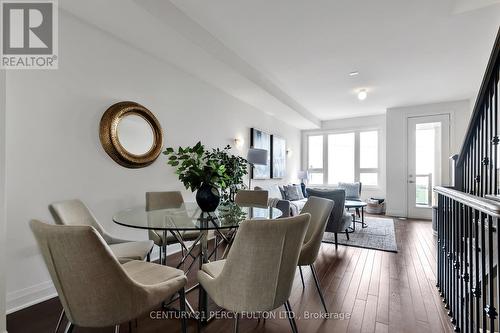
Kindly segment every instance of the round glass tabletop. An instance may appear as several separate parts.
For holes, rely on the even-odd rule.
[[[367,206],[367,203],[362,201],[348,200],[346,200],[345,203],[345,207],[348,208],[361,208]]]
[[[233,228],[238,227],[241,221],[249,219],[274,219],[279,217],[283,214],[279,209],[270,207],[240,207],[233,203],[222,203],[215,212],[209,213],[204,213],[202,218],[202,211],[195,202],[188,202],[181,205],[180,207],[147,211],[142,207],[133,208],[118,212],[113,217],[113,221],[118,224],[129,227],[143,229],[166,230],[205,230]]]

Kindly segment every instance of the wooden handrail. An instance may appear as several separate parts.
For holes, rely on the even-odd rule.
[[[447,187],[437,186],[433,188],[436,193],[441,194],[465,205],[474,209],[478,210],[491,216],[500,217],[500,202],[482,197],[477,196],[473,195],[457,190]]]

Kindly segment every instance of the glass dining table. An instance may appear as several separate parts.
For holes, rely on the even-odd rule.
[[[273,219],[281,217],[282,213],[279,209],[271,207],[241,207],[231,202],[225,202],[220,204],[216,211],[208,213],[201,210],[195,202],[187,202],[177,207],[147,211],[144,206],[124,210],[117,213],[113,216],[113,221],[117,224],[128,227],[146,230],[154,230],[162,232],[165,240],[169,232],[177,239],[183,249],[183,254],[177,268],[183,266],[187,258],[193,259],[185,273],[189,273],[194,263],[199,261],[199,270],[204,263],[208,263],[220,244],[224,242],[226,247],[223,257],[225,257],[234,237],[232,237],[242,221],[250,219]],[[201,286],[196,285],[199,289],[199,320],[205,323],[208,319],[207,314],[207,295]],[[182,238],[182,233],[187,231],[199,231],[199,235],[188,249]],[[217,238],[221,239],[221,243],[215,243],[212,252],[208,252],[208,231],[213,231]],[[196,254],[192,251],[199,245],[200,251]],[[188,308],[194,313],[192,306],[187,302]]]

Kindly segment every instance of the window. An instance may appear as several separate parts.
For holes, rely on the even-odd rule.
[[[339,182],[354,182],[355,178],[355,133],[343,133],[341,134],[332,134],[328,135],[328,184],[335,184]]]
[[[324,140],[322,135],[308,136],[308,169],[310,174],[309,179],[309,184],[323,184],[324,179],[323,166],[323,142]]]
[[[368,131],[354,131],[342,133],[328,133],[319,135],[315,134],[307,137],[307,160],[310,177],[309,184],[336,184],[339,182],[353,182],[358,181],[362,182],[364,186],[378,186],[379,182],[379,130],[370,130]]]
[[[378,186],[378,131],[364,131],[359,133],[359,158],[360,162],[359,171],[359,181],[363,184],[369,186]]]

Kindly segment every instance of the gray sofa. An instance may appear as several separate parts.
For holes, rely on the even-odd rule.
[[[254,189],[257,190],[264,190],[268,191],[269,195],[269,205],[276,208],[280,209],[283,213],[282,217],[293,216],[298,215],[304,206],[307,201],[307,198],[296,200],[291,201],[284,198],[282,190],[279,185],[275,184],[274,185],[262,186],[255,186]]]

